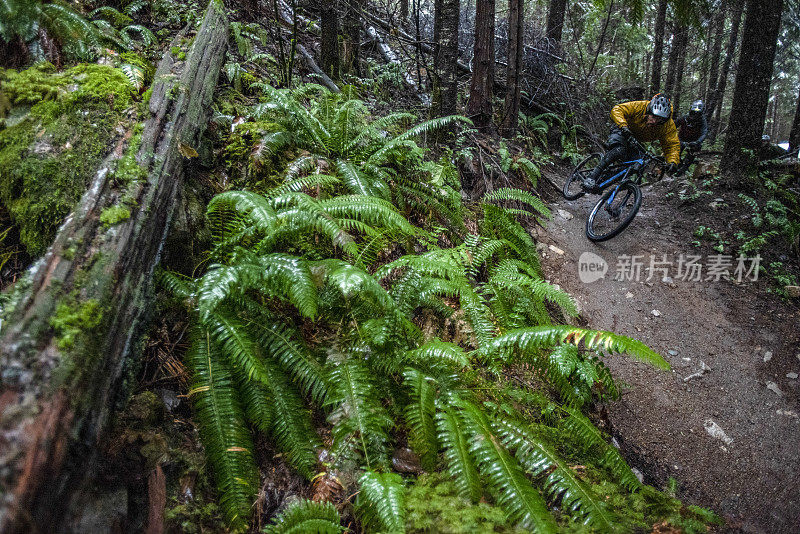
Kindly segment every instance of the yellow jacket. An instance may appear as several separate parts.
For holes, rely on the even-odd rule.
[[[645,142],[659,141],[665,160],[670,163],[680,164],[680,142],[675,124],[671,118],[663,124],[651,127],[646,124],[646,110],[649,100],[631,101],[614,106],[610,113],[611,119],[620,127],[627,127],[638,141]]]

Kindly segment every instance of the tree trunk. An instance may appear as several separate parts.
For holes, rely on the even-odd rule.
[[[800,145],[800,94],[798,97],[796,109],[789,136],[790,150],[791,151],[797,150]]]
[[[725,12],[720,5],[714,19],[714,34],[710,60],[709,75],[707,86],[703,88],[704,94],[704,99],[707,105],[710,104],[709,100],[718,83],[719,73],[719,62],[724,32]]]
[[[400,0],[400,15],[401,19],[400,24],[401,26],[408,19],[409,11],[409,0]]]
[[[520,87],[519,80],[522,68],[524,21],[524,0],[509,0],[509,17],[508,22],[509,34],[507,52],[507,64],[505,111],[502,126],[502,132],[505,137],[513,137],[516,131],[519,113],[520,95]]]
[[[432,109],[433,116],[445,116],[457,114],[458,80],[457,76],[458,66],[458,39],[460,7],[460,0],[436,0],[434,27],[434,103]]]
[[[674,95],[672,99],[673,107],[676,117],[679,113],[683,87],[683,79],[688,43],[688,29],[682,25],[679,36],[678,49],[678,59],[675,76],[675,80],[673,90]]]
[[[30,271],[29,286],[11,312],[0,344],[3,372],[0,430],[4,442],[0,463],[0,531],[5,533],[65,531],[65,513],[80,512],[79,499],[86,492],[112,409],[126,398],[125,377],[134,367],[140,340],[151,305],[152,277],[169,230],[182,180],[184,156],[198,146],[210,113],[214,89],[223,64],[228,42],[228,23],[221,1],[212,1],[186,60],[177,62],[168,49],[157,70],[149,104],[150,117],[143,127],[137,161],[147,177],[122,187],[113,174],[114,163],[125,151],[122,143],[108,156],[72,215],[65,221],[48,253]],[[76,326],[72,342],[67,345],[51,325],[51,318],[68,313],[86,318]],[[102,223],[102,211],[119,205],[121,196],[132,199],[129,218],[109,228]]]
[[[552,46],[556,49],[560,48],[562,39],[562,35],[565,16],[567,4],[567,0],[550,0],[547,18],[546,35],[550,41]]]
[[[331,0],[322,5],[320,17],[321,37],[321,68],[326,74],[333,79],[338,79],[340,72],[340,61],[338,45],[338,16],[336,2]]]
[[[661,89],[661,75],[664,45],[666,17],[667,4],[667,0],[659,0],[655,25],[654,47],[652,63],[651,92],[653,94],[658,93]]]
[[[781,19],[783,0],[747,0],[747,10],[729,124],[720,170],[731,174],[733,182],[741,181],[749,171],[754,170],[755,158],[747,156],[741,149],[758,150],[765,120],[777,40]]]
[[[360,19],[364,0],[351,0],[347,3],[346,12],[342,57],[342,72],[358,76],[360,75],[359,54],[361,39],[361,32],[362,24]]]
[[[674,90],[676,76],[680,52],[681,32],[681,28],[677,22],[673,22],[673,29],[668,60],[666,79],[664,86],[664,90],[671,98]]]
[[[709,140],[709,145],[714,142],[719,132],[722,106],[731,65],[736,49],[741,21],[743,13],[744,0],[735,0],[735,5],[732,14],[732,22],[727,47],[717,85],[709,104],[707,113],[709,120],[713,115],[714,119],[710,127]]]
[[[491,125],[492,117],[492,91],[494,83],[495,55],[494,45],[495,27],[495,0],[477,0],[476,9],[473,69],[473,75],[471,80],[467,114],[474,122],[478,128],[485,128]]]

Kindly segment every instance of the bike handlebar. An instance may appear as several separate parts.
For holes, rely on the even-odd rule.
[[[654,161],[660,166],[664,166],[669,165],[664,158],[653,154],[643,145],[635,138],[631,137],[630,141],[634,146],[638,150],[648,158],[649,160]]]

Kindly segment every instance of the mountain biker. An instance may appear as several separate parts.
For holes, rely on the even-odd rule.
[[[611,163],[622,159],[630,160],[638,158],[639,152],[631,143],[631,139],[641,142],[659,141],[665,159],[668,163],[666,172],[673,173],[680,162],[680,143],[674,121],[671,120],[672,110],[670,99],[662,93],[658,93],[651,100],[631,101],[616,105],[612,108],[610,116],[614,123],[611,133],[606,144],[608,148],[598,165],[584,181],[583,186],[588,192],[598,192],[597,180]]]
[[[691,104],[689,113],[679,118],[674,121],[678,131],[678,135],[680,142],[681,150],[687,149],[685,156],[682,160],[676,173],[679,175],[683,174],[694,161],[699,150],[708,133],[708,124],[704,113],[705,107],[702,100],[697,100]]]

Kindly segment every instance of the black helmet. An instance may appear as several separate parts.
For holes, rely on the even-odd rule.
[[[647,106],[646,112],[653,115],[666,119],[670,118],[672,112],[670,99],[662,93],[657,93],[650,101]]]
[[[705,111],[705,106],[702,100],[695,100],[691,105],[690,110],[690,114],[694,115],[697,114],[701,114]]]

